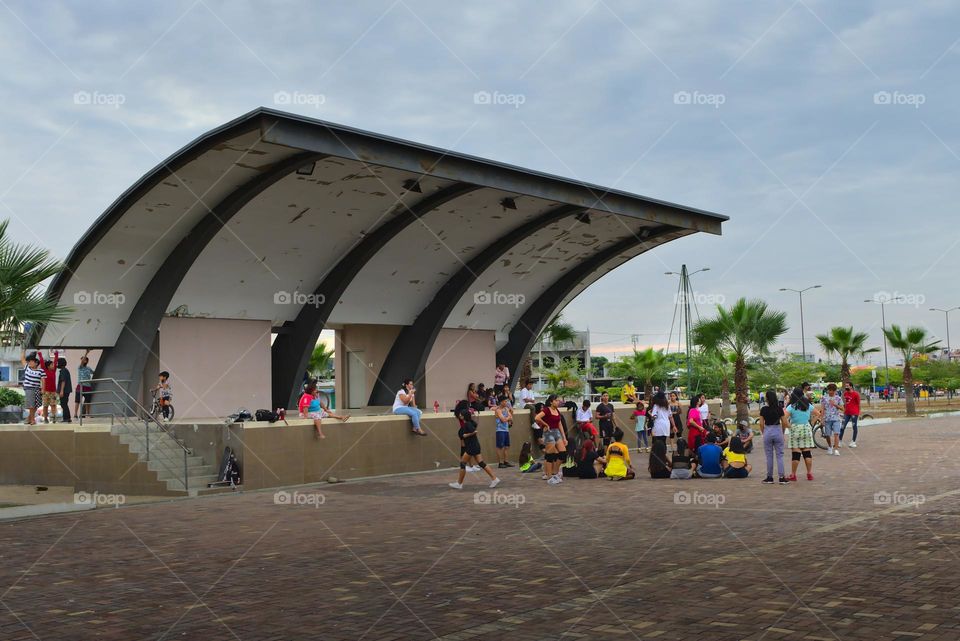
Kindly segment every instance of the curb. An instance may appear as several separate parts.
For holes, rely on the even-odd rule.
[[[67,513],[87,511],[95,509],[96,505],[92,505],[69,503],[53,503],[49,504],[25,505],[0,509],[0,521],[16,520],[33,517]]]

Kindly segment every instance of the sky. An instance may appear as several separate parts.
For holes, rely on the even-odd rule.
[[[836,325],[854,325],[881,345],[880,306],[863,300],[886,300],[886,322],[926,327],[934,338],[946,339],[944,314],[929,310],[960,305],[956,281],[960,258],[956,205],[960,200],[960,134],[956,121],[960,68],[960,4],[948,0],[835,2],[804,0],[643,2],[630,0],[292,2],[288,1],[44,2],[0,0],[0,47],[4,100],[0,101],[0,218],[9,218],[12,238],[41,245],[63,259],[89,225],[134,181],[193,138],[258,106],[271,107],[724,214],[723,236],[697,234],[643,254],[592,285],[563,311],[568,322],[591,332],[594,353],[612,357],[638,347],[677,345],[676,330],[670,335],[677,281],[663,272],[710,268],[692,277],[699,316],[742,296],[761,298],[788,315],[789,329],[777,349],[801,351],[799,296],[779,289],[823,286],[804,295],[804,332],[808,352],[816,352],[814,336]],[[960,337],[960,315],[951,314],[955,336]],[[494,96],[488,103],[474,99],[479,91]]]

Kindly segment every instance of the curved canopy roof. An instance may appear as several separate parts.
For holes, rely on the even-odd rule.
[[[653,245],[699,231],[719,234],[723,216],[261,107],[198,138],[142,177],[103,213],[72,250],[63,272],[51,284],[50,295],[76,311],[72,322],[45,328],[40,344],[79,347],[113,347],[125,326],[152,304],[159,312],[186,316],[268,320],[277,328],[297,322],[306,306],[315,306],[332,274],[349,273],[321,320],[327,324],[348,323],[411,325],[442,291],[456,291],[457,300],[444,301],[441,327],[495,330],[501,346],[526,309],[564,275],[585,264],[591,267],[555,306],[556,310],[606,272]],[[443,290],[445,284],[466,268],[471,286]],[[607,250],[601,265],[585,262]],[[358,253],[365,240],[374,248]]]

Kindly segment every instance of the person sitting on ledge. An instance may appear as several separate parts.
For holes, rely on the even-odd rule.
[[[326,404],[322,402],[317,386],[315,382],[309,382],[306,387],[304,393],[299,400],[298,407],[299,413],[301,417],[313,419],[316,438],[322,439],[326,438],[321,429],[322,419],[328,417],[335,418],[343,422],[349,419],[349,415],[341,416],[333,413]]]
[[[415,398],[415,388],[412,379],[404,379],[401,389],[397,392],[392,409],[393,414],[405,415],[409,417],[412,423],[412,432],[420,436],[426,436],[425,431],[421,428],[420,421],[422,411],[416,407]]]

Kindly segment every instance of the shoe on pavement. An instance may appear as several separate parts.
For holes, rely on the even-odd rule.
[[[448,484],[448,486],[454,489],[460,490],[463,489],[463,485],[461,483],[457,482],[452,482]]]
[[[559,484],[559,482],[556,477],[551,477],[547,480],[547,484],[554,485]]]
[[[513,467],[515,465],[507,461],[504,462],[504,467],[508,468]]]
[[[837,449],[836,448],[833,452],[833,455],[836,456],[840,456],[839,450]]]
[[[791,483],[789,479],[784,477],[780,477],[779,480],[779,484],[784,485]],[[795,480],[795,477],[792,479]]]
[[[787,481],[794,482],[798,481],[797,480],[797,478],[795,474],[793,474],[787,477]]]
[[[496,485],[500,485],[501,479],[497,477],[492,480],[489,484],[489,488],[494,488],[498,486]]]
[[[774,479],[771,477],[766,477],[762,482],[762,484],[774,484]]]
[[[546,474],[542,474],[541,479],[542,480],[549,480],[550,476],[549,478]]]
[[[828,456],[829,455],[833,455],[834,451],[832,447],[828,447],[826,452]]]
[[[466,468],[467,473],[468,472],[478,472],[482,469],[480,467],[475,465],[471,465]]]
[[[807,476],[807,480],[809,481],[813,481],[814,479],[813,475],[810,473],[808,473]]]
[[[857,446],[857,445],[856,441],[852,441],[850,445],[851,448],[856,448]]]

